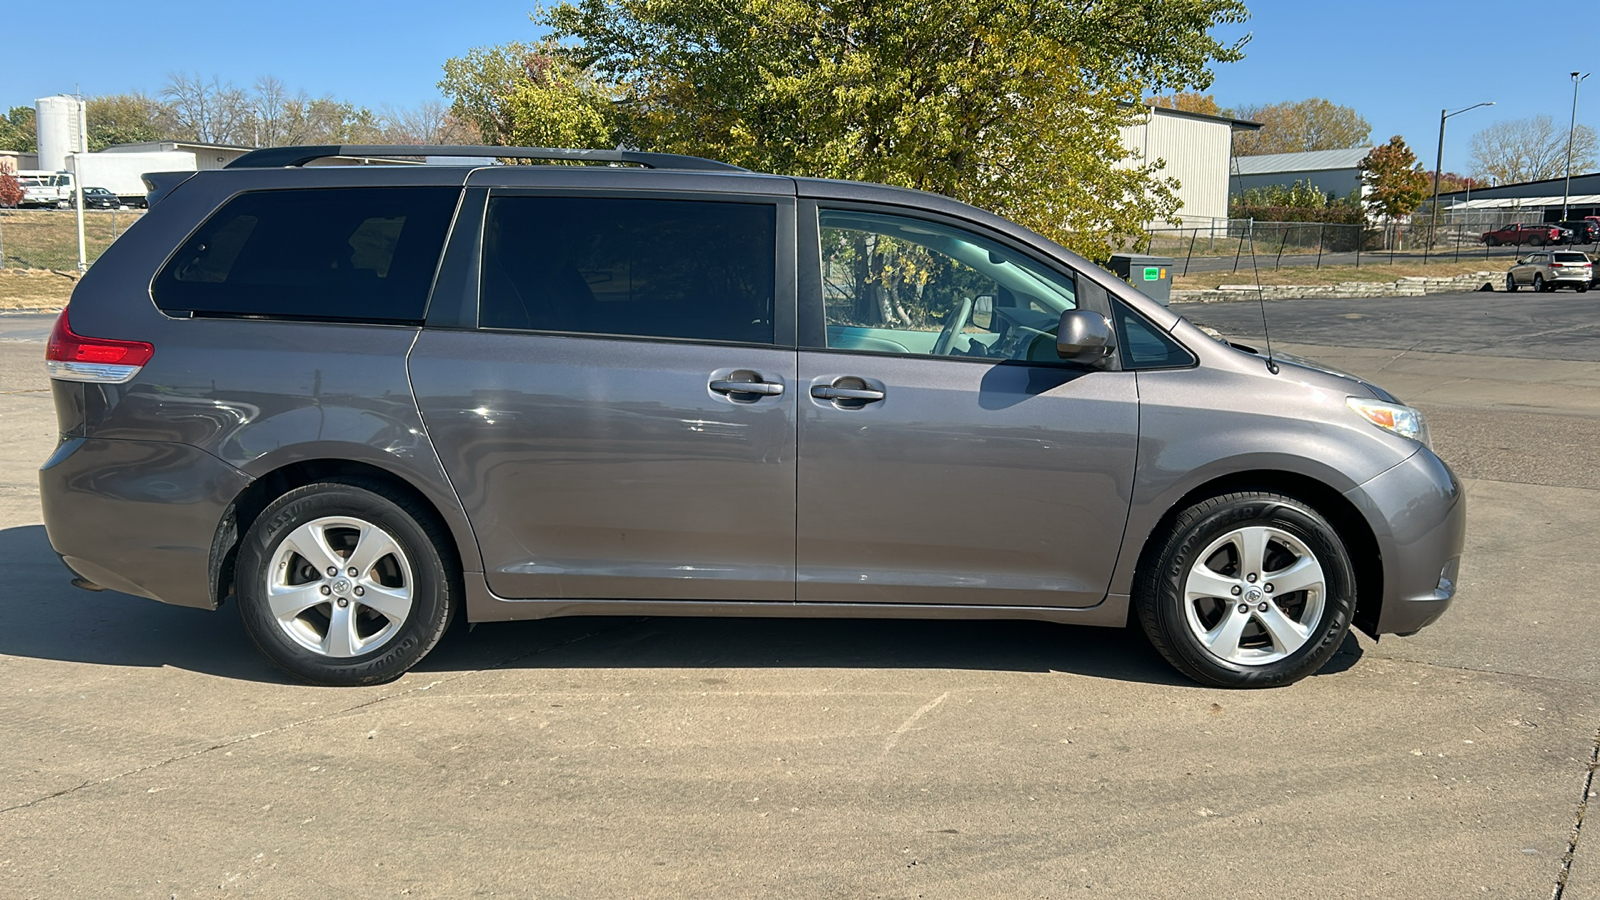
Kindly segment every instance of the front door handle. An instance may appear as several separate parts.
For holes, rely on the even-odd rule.
[[[868,404],[883,401],[886,395],[883,384],[856,376],[836,376],[817,380],[827,382],[813,384],[809,390],[810,396],[817,400],[829,402],[834,408],[842,410],[860,410]]]
[[[835,400],[851,400],[867,402],[882,401],[885,397],[885,393],[879,390],[862,388],[843,388],[824,385],[816,385],[811,388],[810,395],[818,399]]]

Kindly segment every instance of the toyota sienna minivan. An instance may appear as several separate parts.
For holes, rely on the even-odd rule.
[[[1285,686],[1321,668],[1354,625],[1370,635],[1416,633],[1452,602],[1465,528],[1461,485],[1430,447],[1422,416],[1373,384],[1303,361],[1269,357],[1216,340],[1078,255],[1010,221],[943,197],[881,185],[773,176],[702,159],[627,151],[324,146],[257,150],[216,171],[149,175],[151,210],[88,270],[57,322],[46,352],[61,440],[40,473],[47,533],[79,584],[207,610],[233,602],[259,650],[290,675],[318,685],[370,684],[396,678],[426,656],[458,613],[476,622],[582,615],[1006,618],[1120,627],[1135,621],[1174,667],[1208,686]],[[306,166],[324,157],[410,157],[455,156],[459,165]],[[466,156],[560,163],[492,166]]]

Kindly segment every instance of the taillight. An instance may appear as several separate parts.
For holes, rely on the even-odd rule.
[[[47,345],[46,366],[50,377],[67,381],[101,383],[124,383],[132,379],[153,356],[154,346],[146,342],[84,337],[71,331],[67,311],[63,310],[56,321]]]

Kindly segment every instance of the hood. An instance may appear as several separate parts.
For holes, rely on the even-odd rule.
[[[1399,400],[1379,386],[1352,374],[1317,361],[1296,355],[1274,352],[1273,361],[1281,366],[1286,365],[1336,378],[1364,388],[1377,400],[1390,403],[1400,403]]]

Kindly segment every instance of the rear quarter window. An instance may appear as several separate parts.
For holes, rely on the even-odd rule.
[[[211,216],[181,247],[154,280],[152,293],[158,307],[168,314],[410,324],[421,323],[438,261],[460,191],[452,187],[387,187],[371,188],[305,189],[249,192],[232,198]]]

